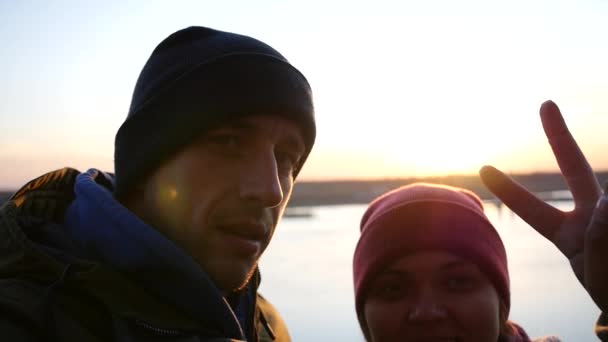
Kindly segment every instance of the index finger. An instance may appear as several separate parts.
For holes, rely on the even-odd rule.
[[[553,242],[557,231],[561,225],[565,217],[564,213],[541,200],[527,190],[505,174],[493,167],[489,166],[483,166],[479,172],[483,183],[494,194],[508,207],[525,221],[542,235]]]
[[[540,115],[544,130],[557,161],[558,165],[569,188],[573,195],[574,202],[577,207],[589,204],[595,204],[601,193],[601,188],[588,162],[568,128],[559,109],[555,103],[551,101],[545,101],[540,108]]]

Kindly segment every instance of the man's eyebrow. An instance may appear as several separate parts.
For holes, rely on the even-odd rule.
[[[221,131],[222,129],[226,129],[243,130],[243,131],[256,129],[258,126],[250,122],[245,119],[231,121],[225,124],[217,127],[210,131]],[[305,144],[302,138],[292,135],[286,135],[283,139],[282,144],[291,149],[300,153],[305,153]]]
[[[218,126],[211,130],[233,129],[240,130],[244,130],[253,129],[254,125],[246,121],[242,120],[237,120],[229,122],[228,122],[222,125]]]

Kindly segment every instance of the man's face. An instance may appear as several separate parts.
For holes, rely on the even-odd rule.
[[[302,135],[296,124],[286,119],[274,116],[251,116],[225,125],[207,132],[158,168],[144,184],[144,200],[137,213],[142,219],[156,228],[188,253],[211,278],[219,289],[226,293],[243,287],[254,272],[258,260],[270,241],[278,222],[291,195],[294,180],[293,173],[304,153],[305,149]]]

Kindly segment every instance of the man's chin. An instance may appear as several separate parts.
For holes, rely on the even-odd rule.
[[[222,269],[227,270],[241,268],[243,269],[239,272],[217,272],[216,276],[210,275],[215,284],[220,290],[224,295],[240,291],[247,287],[248,284],[257,269],[257,265],[246,268],[242,266],[238,267],[234,265],[231,266],[227,265]]]

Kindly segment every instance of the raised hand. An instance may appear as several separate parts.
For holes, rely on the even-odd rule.
[[[570,213],[559,210],[539,199],[513,180],[500,171],[490,166],[485,166],[479,171],[485,186],[526,222],[554,244],[569,260],[575,275],[587,290],[598,306],[603,310],[608,309],[608,298],[604,298],[604,293],[608,294],[608,267],[602,265],[608,260],[608,205],[596,208],[602,190],[587,160],[570,133],[556,104],[548,100],[540,107],[540,114],[543,127],[564,178],[573,196],[575,207]]]

